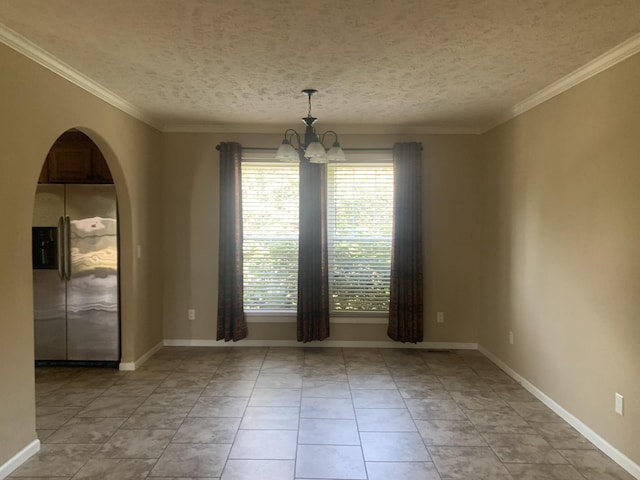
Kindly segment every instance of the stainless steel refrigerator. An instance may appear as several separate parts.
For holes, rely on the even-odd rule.
[[[37,189],[33,221],[33,261],[35,336],[35,361],[118,362],[120,355],[118,268],[118,234],[116,193],[113,185],[57,184],[40,184]]]

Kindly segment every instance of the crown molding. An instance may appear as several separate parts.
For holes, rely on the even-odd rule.
[[[455,127],[420,126],[385,125],[363,125],[323,126],[318,128],[323,131],[333,130],[338,132],[342,135],[373,134],[378,135],[393,134],[398,135],[402,134],[417,135],[478,135],[484,132],[481,128]],[[285,125],[273,124],[215,124],[167,124],[161,130],[166,133],[215,133],[274,134],[282,135],[285,130],[292,128],[292,124]],[[303,131],[304,126],[301,126],[299,131]]]
[[[11,29],[0,23],[0,41],[14,50],[72,83],[116,108],[156,129],[161,131],[161,125],[148,113],[112,92],[77,70],[73,68]]]
[[[551,84],[538,92],[518,103],[502,115],[498,117],[494,123],[483,130],[483,133],[534,108],[539,105],[564,92],[640,52],[640,33],[633,36],[617,46],[574,71]]]

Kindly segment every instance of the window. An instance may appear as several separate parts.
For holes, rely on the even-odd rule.
[[[245,310],[295,310],[297,294],[299,191],[298,164],[242,162],[243,249],[244,304]]]
[[[340,312],[353,311],[388,311],[389,299],[393,190],[393,167],[391,163],[379,164],[351,164],[337,163],[328,165],[328,225],[331,310]]]
[[[390,159],[384,163],[337,163],[328,165],[328,231],[331,310],[335,312],[388,312],[392,222],[393,184],[393,168]],[[297,164],[255,162],[245,161],[242,165],[244,285],[244,306],[247,311],[295,311],[297,302],[299,168]]]

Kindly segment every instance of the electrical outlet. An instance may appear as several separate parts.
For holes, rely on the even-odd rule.
[[[192,321],[196,319],[195,309],[189,309],[188,312],[188,319]]]
[[[615,408],[614,408],[616,413],[622,416],[623,414],[623,408],[624,398],[621,394],[617,393],[615,393]]]
[[[437,312],[437,323],[444,323],[444,312]]]
[[[510,331],[509,334],[509,342],[512,346],[514,343],[514,336],[513,331]]]

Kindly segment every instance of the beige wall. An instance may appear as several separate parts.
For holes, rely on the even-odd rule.
[[[424,195],[427,260],[425,293],[427,300],[425,338],[432,342],[477,342],[477,318],[481,308],[481,271],[482,193],[483,167],[478,155],[480,136],[465,135],[340,135],[341,144],[346,148],[368,147],[375,148],[391,147],[395,141],[421,141],[424,147],[425,183]],[[164,135],[164,194],[166,218],[172,219],[165,223],[165,254],[164,319],[165,338],[183,340],[215,340],[217,297],[218,202],[218,153],[215,148],[220,141],[237,141],[248,147],[276,147],[281,142],[281,135],[181,133],[170,133]],[[334,324],[330,340],[347,341],[387,341],[385,325]],[[289,323],[249,324],[249,340],[295,340],[295,325]],[[196,308],[196,321],[187,320],[187,308]],[[435,323],[436,311],[445,312],[445,323]]]
[[[35,411],[33,353],[33,299],[30,243],[33,203],[38,176],[48,150],[59,135],[69,128],[78,127],[90,136],[102,150],[114,176],[118,195],[121,225],[123,361],[133,361],[162,339],[161,306],[155,299],[161,297],[160,264],[149,259],[160,256],[160,246],[153,239],[158,236],[160,215],[158,208],[161,136],[159,132],[126,115],[6,47],[0,43],[0,160],[0,216],[2,223],[0,242],[0,429],[0,466],[35,439]],[[137,243],[143,246],[143,259],[134,261],[134,247]]]
[[[640,55],[636,55],[485,135],[487,197],[485,310],[480,325],[479,343],[634,461],[640,464],[640,129]],[[614,414],[614,392],[625,396],[625,416]],[[514,345],[508,343],[509,331],[514,331]]]

